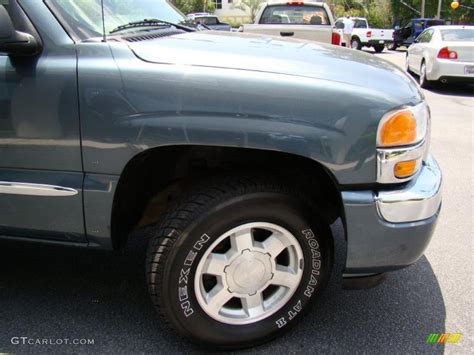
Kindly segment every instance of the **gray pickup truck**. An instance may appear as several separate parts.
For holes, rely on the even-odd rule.
[[[35,0],[2,0],[0,7],[0,238],[120,251],[134,236],[150,238],[145,266],[151,300],[166,322],[180,333],[202,345],[228,349],[255,345],[273,338],[294,325],[320,295],[331,274],[335,246],[330,226],[339,218],[345,227],[346,255],[344,278],[367,277],[411,265],[422,255],[431,238],[441,206],[441,173],[430,152],[430,112],[415,81],[395,66],[367,54],[325,44],[265,36],[194,30],[184,25],[185,17],[163,0],[105,0],[101,1]]]

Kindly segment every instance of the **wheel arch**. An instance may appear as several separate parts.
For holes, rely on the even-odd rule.
[[[430,55],[428,51],[426,49],[423,53],[421,64],[422,63],[424,62],[426,66],[426,76],[428,80],[433,80],[432,76],[431,76],[433,69],[433,61],[429,59],[430,57]]]
[[[420,61],[420,64],[418,69],[420,76],[421,74],[421,68],[423,65],[424,63],[426,67],[427,66],[427,62],[424,53]]]
[[[127,163],[119,179],[114,193],[111,215],[110,230],[113,248],[122,249],[134,230],[140,229],[159,220],[161,214],[171,202],[177,199],[185,191],[191,188],[194,179],[202,179],[211,174],[237,174],[241,172],[257,172],[279,177],[298,186],[304,186],[304,190],[320,203],[325,219],[330,223],[343,215],[343,210],[341,196],[335,176],[322,163],[303,156],[271,150],[217,146],[189,145],[177,145],[151,148],[136,155]]]
[[[357,39],[355,40],[361,41],[360,37],[357,35],[353,35],[351,36],[351,40]]]

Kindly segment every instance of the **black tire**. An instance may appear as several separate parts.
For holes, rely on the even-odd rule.
[[[357,37],[353,37],[351,40],[351,48],[354,49],[360,50],[362,49],[362,45],[360,41]]]
[[[385,46],[383,44],[379,44],[377,45],[373,45],[373,47],[376,53],[379,53],[383,52],[384,48],[385,50]]]
[[[408,53],[407,51],[405,58],[405,69],[407,73],[412,74],[412,72],[409,66],[408,57]]]
[[[166,213],[160,224],[149,228],[151,238],[147,254],[147,278],[152,302],[167,323],[181,334],[203,346],[224,349],[243,348],[258,345],[275,337],[292,327],[308,311],[313,300],[317,299],[328,280],[332,268],[333,248],[329,226],[318,217],[317,210],[306,198],[304,194],[291,190],[285,184],[254,177],[240,178],[227,178],[215,179],[196,188]],[[301,247],[303,258],[302,278],[290,299],[275,313],[254,323],[242,325],[231,325],[216,320],[207,314],[200,305],[196,295],[194,284],[198,264],[214,241],[236,226],[254,221],[263,221],[281,226],[291,232]]]
[[[420,70],[419,81],[420,87],[424,88],[425,89],[429,89],[432,85],[432,81],[431,81],[426,78],[426,64],[424,60],[423,60],[421,64]]]

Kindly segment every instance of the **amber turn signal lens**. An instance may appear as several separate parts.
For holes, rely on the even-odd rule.
[[[400,145],[406,145],[414,143],[417,137],[417,124],[414,115],[409,111],[400,111],[395,113],[384,123],[380,132],[380,137],[379,137],[381,145],[385,146]]]
[[[394,168],[394,175],[398,178],[406,178],[411,176],[416,173],[417,167],[417,160],[409,160],[411,161],[406,161],[397,163]]]

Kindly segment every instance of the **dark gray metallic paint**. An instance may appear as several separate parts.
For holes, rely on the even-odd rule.
[[[42,54],[37,58],[12,58],[0,54],[0,181],[8,181],[65,186],[77,189],[79,194],[68,197],[49,197],[2,194],[0,200],[0,234],[36,238],[43,238],[47,236],[52,239],[79,242],[86,242],[83,219],[82,192],[82,169],[78,102],[77,97],[77,62],[75,45],[45,6],[36,6],[38,2],[29,0],[22,3],[40,35],[44,45]]]
[[[377,210],[373,191],[358,191],[356,192],[342,192],[342,197],[344,202],[347,245],[346,273],[359,273],[382,272],[404,267],[413,264],[422,256],[430,240],[434,230],[439,212],[434,216],[425,220],[407,223],[388,223],[381,218]]]
[[[97,247],[110,250],[114,247],[111,236],[111,217],[113,201],[116,188],[119,180],[119,176],[114,176],[98,174],[86,174],[84,182],[84,208],[85,222],[89,246],[93,247]]]
[[[120,174],[127,162],[137,154],[151,148],[170,145],[211,145],[263,149],[287,152],[310,158],[323,164],[331,171],[340,184],[371,183],[375,181],[375,131],[381,116],[390,109],[407,104],[416,104],[422,100],[419,92],[408,77],[390,64],[359,53],[353,56],[345,50],[322,45],[263,39],[259,37],[236,35],[229,47],[227,35],[221,36],[211,33],[190,33],[162,39],[133,43],[130,49],[127,44],[110,42],[110,47],[101,43],[82,43],[78,45],[80,98],[82,118],[84,166],[87,172],[110,174]],[[204,52],[219,51],[219,62],[210,58],[206,63]],[[237,55],[248,47],[252,48],[246,58]],[[266,56],[273,56],[277,59],[269,61]],[[373,78],[374,82],[366,83],[368,77]],[[332,68],[327,62],[336,62]],[[371,62],[362,66],[364,60]]]
[[[45,6],[33,0],[21,0],[22,5],[35,24],[44,42],[44,51],[38,61],[24,64],[26,72],[7,57],[0,55],[0,180],[18,179],[30,182],[76,187],[80,193],[62,200],[26,197],[2,197],[0,209],[8,217],[0,217],[0,225],[11,226],[10,235],[24,236],[24,226],[34,236],[56,231],[57,240],[84,241],[87,233],[90,246],[111,248],[110,223],[114,192],[121,173],[130,160],[148,149],[173,145],[207,145],[262,149],[291,153],[306,157],[324,165],[340,185],[372,183],[376,180],[375,136],[378,123],[384,112],[396,107],[421,102],[422,96],[410,78],[392,65],[369,55],[323,45],[238,34],[192,33],[129,45],[121,42],[73,43]],[[427,221],[414,225],[387,225],[378,218],[371,192],[354,194],[344,193],[346,222],[349,243],[348,270],[375,270],[382,265],[400,265],[415,261],[417,251],[408,251],[406,230],[421,247],[433,225]],[[14,118],[5,104],[22,102],[25,114]],[[376,246],[388,252],[370,256]],[[38,216],[28,221],[18,220],[23,215]],[[27,90],[17,101],[11,98],[22,90]],[[34,135],[25,133],[29,127],[37,127]],[[16,120],[23,129],[13,129]],[[43,215],[34,213],[44,208]],[[76,83],[76,52],[78,77]],[[82,132],[82,162],[80,136]],[[20,83],[27,84],[20,91]]]
[[[10,181],[26,183],[49,184],[77,189],[78,194],[66,197],[48,196],[33,196],[6,194],[0,194],[0,235],[13,235],[34,238],[45,238],[75,242],[86,242],[82,214],[82,175],[74,172],[48,170],[2,169],[0,171],[0,181]]]

